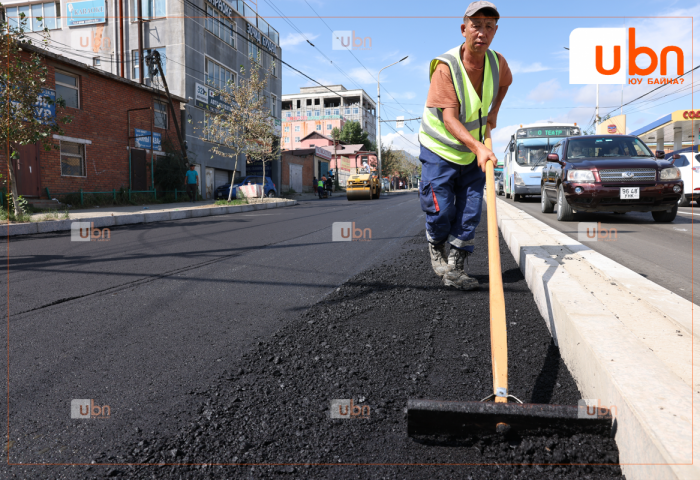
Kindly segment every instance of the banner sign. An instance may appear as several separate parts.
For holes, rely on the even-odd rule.
[[[351,163],[349,158],[347,157],[341,157],[340,162],[340,170],[343,171],[350,172],[351,170]]]
[[[262,35],[260,31],[255,27],[248,22],[247,33],[254,38],[257,42],[261,44],[274,55],[276,55],[276,45],[266,37]]]
[[[195,106],[217,113],[222,113],[221,111],[231,112],[232,110],[231,106],[223,101],[222,102],[221,95],[216,89],[196,83],[195,86],[196,90],[195,97]]]
[[[68,2],[66,7],[67,11],[67,27],[75,26],[95,24],[105,23],[106,8],[106,4],[105,0],[86,0],[88,1],[72,2]]]
[[[134,129],[135,141],[135,148],[151,149],[151,132],[146,130],[138,129]],[[156,132],[153,136],[153,151],[161,151],[161,134]]]
[[[329,160],[331,160],[332,156],[332,153],[320,147],[315,147],[315,155],[322,158]]]

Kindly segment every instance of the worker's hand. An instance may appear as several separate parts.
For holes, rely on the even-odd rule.
[[[482,144],[480,146],[476,153],[478,166],[481,168],[482,172],[486,172],[486,161],[492,161],[494,166],[497,165],[497,158],[492,151]]]
[[[491,128],[491,129],[495,129],[497,125],[497,121],[498,111],[490,111],[488,115],[487,120],[487,124],[489,124]]]

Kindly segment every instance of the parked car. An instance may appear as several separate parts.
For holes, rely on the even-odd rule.
[[[232,200],[236,198],[236,190],[238,186],[251,184],[252,185],[262,185],[262,176],[248,176],[243,179],[243,181],[233,186],[234,190],[231,196]],[[267,197],[276,197],[277,193],[276,186],[270,177],[265,177],[264,195]],[[231,184],[227,184],[218,187],[215,191],[214,199],[228,199]]]
[[[390,184],[389,180],[385,179],[382,179],[382,190],[384,191],[388,191],[390,188]]]
[[[503,176],[503,172],[501,171],[495,171],[494,173],[495,187],[496,195],[500,196],[504,194]]]
[[[681,171],[681,176],[683,181],[684,187],[683,193],[677,204],[681,207],[685,207],[690,205],[691,201],[695,201],[700,200],[700,154],[692,150],[696,147],[689,147],[666,154],[665,158]],[[699,176],[695,177],[696,173]]]
[[[590,212],[611,211],[617,213],[636,212],[651,212],[656,222],[670,222],[675,219],[680,198],[684,188],[680,169],[664,159],[664,152],[658,152],[654,155],[644,142],[634,136],[622,135],[596,135],[588,136],[569,137],[556,144],[547,157],[547,163],[543,171],[541,186],[541,208],[543,213],[551,213],[556,203],[558,221],[573,221],[575,212]]]

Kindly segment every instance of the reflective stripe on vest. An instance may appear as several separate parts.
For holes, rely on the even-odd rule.
[[[466,73],[460,55],[461,45],[438,57],[431,61],[429,74],[431,78],[439,62],[445,62],[449,67],[460,105],[459,120],[474,138],[479,139],[485,134],[488,115],[484,106],[491,106],[499,87],[499,65],[496,53],[491,50],[487,51],[482,87],[482,99],[479,98]],[[475,154],[447,131],[444,124],[443,113],[441,109],[425,106],[419,136],[420,143],[437,155],[446,160],[463,165],[471,163],[475,158]],[[478,117],[481,110],[481,118]]]

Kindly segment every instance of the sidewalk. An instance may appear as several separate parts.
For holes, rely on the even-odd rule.
[[[307,192],[308,193],[294,194],[292,195],[286,194],[291,198],[298,201],[301,200],[306,201],[316,199],[318,199],[318,195],[313,193]],[[408,189],[406,190],[399,190],[395,191],[393,190],[389,192],[382,191],[382,196],[391,196],[399,194],[413,193],[417,193],[419,191],[416,189]],[[342,197],[346,198],[347,196],[346,191],[334,191],[331,198],[336,197]]]
[[[265,203],[261,203],[233,206],[216,206],[214,200],[209,200],[194,202],[180,202],[161,205],[121,206],[111,206],[69,211],[69,220],[43,220],[48,213],[33,214],[31,223],[7,224],[0,226],[0,237],[44,233],[69,230],[74,221],[91,222],[95,228],[102,228],[130,224],[147,223],[236,213],[296,205],[297,200],[279,199],[265,199]]]

